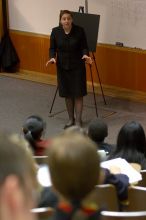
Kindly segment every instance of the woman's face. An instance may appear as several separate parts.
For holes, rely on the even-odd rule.
[[[72,25],[72,18],[70,14],[63,14],[61,18],[60,22],[64,29],[70,29]]]

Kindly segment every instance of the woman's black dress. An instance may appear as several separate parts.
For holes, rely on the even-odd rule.
[[[62,97],[70,97],[72,98],[84,96],[87,94],[86,78],[86,74],[85,61],[81,59],[84,54],[88,55],[88,49],[87,42],[84,30],[83,28],[73,24],[71,30],[69,34],[65,34],[64,29],[60,26],[53,28],[52,31],[50,39],[50,58],[56,58],[56,54],[57,56],[57,78],[58,82],[59,94]]]

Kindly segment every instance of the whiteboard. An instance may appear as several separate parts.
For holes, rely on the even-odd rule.
[[[146,0],[90,0],[89,7],[89,12],[94,13],[100,14],[100,20],[99,37],[98,41],[102,43],[116,44],[114,43],[119,42],[120,42],[124,43],[124,46],[146,49]]]
[[[121,42],[125,45],[123,46],[146,49],[146,0],[88,0],[88,13],[100,15],[100,19],[98,41],[99,43],[103,43],[114,44],[117,42]],[[58,19],[60,10],[64,9],[68,9],[72,11],[77,11],[78,13],[79,6],[85,6],[85,0],[35,0],[8,0],[9,15],[10,21],[10,29],[25,31],[36,33],[46,34],[50,34],[53,27],[58,25]]]

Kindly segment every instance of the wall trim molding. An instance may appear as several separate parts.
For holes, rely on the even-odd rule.
[[[111,97],[124,99],[132,101],[143,102],[141,103],[146,103],[146,92],[143,92],[134,90],[130,90],[125,88],[121,88],[113,86],[102,84],[103,91],[105,96],[109,96]],[[16,78],[24,80],[32,81],[33,82],[42,83],[50,85],[57,85],[56,75],[52,75],[50,74],[37,72],[21,69],[20,72],[14,73],[1,73],[1,75],[9,77]],[[95,91],[96,94],[102,94],[101,91],[100,84],[98,83],[94,83]],[[88,93],[89,92],[93,92],[92,87],[92,83],[88,81],[87,84]]]
[[[9,28],[10,33],[14,33],[20,35],[31,36],[38,37],[43,38],[41,37],[45,38],[49,38],[49,33],[48,35],[46,34],[37,33],[25,31],[10,29]]]

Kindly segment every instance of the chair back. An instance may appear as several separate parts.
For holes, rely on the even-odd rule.
[[[38,220],[51,220],[53,218],[54,210],[55,209],[48,207],[50,208],[36,208],[31,210],[31,212],[35,214],[36,215]]]
[[[139,186],[146,187],[146,170],[141,170],[140,172],[142,176],[142,180],[138,182],[137,186],[138,185]]]
[[[102,211],[101,214],[101,220],[146,220],[146,211],[142,212],[143,211],[131,212],[116,212],[106,211]]]
[[[125,211],[146,211],[146,188],[144,187],[134,186],[132,186],[128,188],[128,200],[127,204],[124,208]]]
[[[117,194],[116,190],[114,186],[110,184],[103,184],[101,185],[97,185],[96,188],[96,196],[95,201],[99,206],[99,208],[110,211],[119,211],[119,204],[117,196]]]
[[[36,163],[40,165],[45,164],[46,164],[46,158],[47,160],[48,156],[43,155],[45,156],[33,156],[34,160],[35,158]]]

